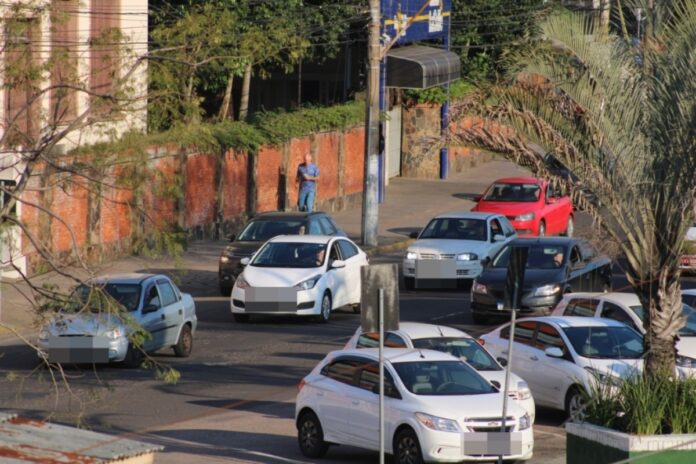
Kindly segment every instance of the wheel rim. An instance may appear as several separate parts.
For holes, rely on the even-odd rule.
[[[313,420],[309,419],[303,422],[301,430],[301,444],[305,450],[311,450],[315,449],[319,440],[319,432],[317,427]]]
[[[572,421],[582,421],[585,416],[585,403],[583,398],[581,394],[576,393],[569,399],[569,419]]]
[[[399,463],[410,464],[417,464],[419,461],[419,448],[417,442],[415,438],[409,435],[408,435],[401,438],[398,445],[398,453]]]
[[[568,237],[572,237],[574,232],[574,222],[572,217],[569,217],[567,225],[567,229],[566,234]]]
[[[324,320],[328,320],[330,316],[331,308],[330,300],[329,295],[325,294],[322,301],[322,317]]]
[[[192,338],[190,330],[186,329],[185,328],[182,340],[182,347],[184,352],[186,353],[190,352],[192,345]]]

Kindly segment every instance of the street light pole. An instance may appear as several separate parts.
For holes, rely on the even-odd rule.
[[[362,225],[361,237],[363,246],[377,246],[378,230],[378,162],[380,113],[379,100],[381,51],[380,40],[381,19],[380,0],[369,0],[370,14],[368,60],[368,73],[366,103],[366,124],[364,176],[363,192]]]

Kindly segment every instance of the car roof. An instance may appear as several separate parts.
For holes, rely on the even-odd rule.
[[[594,298],[601,299],[622,304],[625,306],[633,306],[641,304],[639,298],[635,293],[625,292],[579,292],[575,293],[571,293],[564,295],[564,299],[571,298]]]
[[[495,180],[494,183],[521,183],[542,184],[543,180],[538,178],[532,177],[510,177],[508,178],[503,178]]]
[[[162,275],[147,273],[122,273],[120,274],[112,274],[100,276],[90,280],[89,283],[100,284],[108,283],[117,284],[139,284],[150,278],[161,277],[167,277]]]
[[[468,219],[480,219],[484,220],[494,216],[503,216],[499,213],[485,212],[458,211],[456,211],[445,213],[435,216],[436,219],[445,218]]]
[[[267,241],[275,243],[305,243],[326,244],[331,240],[339,237],[334,236],[322,235],[280,235],[272,238]]]
[[[511,245],[540,245],[544,246],[561,245],[568,245],[581,242],[578,238],[570,237],[548,236],[539,237],[517,238],[510,242]]]
[[[325,212],[307,212],[293,211],[289,212],[277,211],[272,212],[268,212],[260,213],[254,216],[252,220],[264,220],[303,220],[309,217],[314,216],[325,215]]]
[[[384,348],[384,359],[392,363],[411,362],[442,361],[449,361],[458,359],[448,353],[433,350],[421,349],[393,348]],[[360,349],[339,350],[330,353],[331,358],[335,358],[339,356],[359,356],[368,357],[374,360],[379,360],[379,348],[362,348]]]
[[[682,294],[685,295],[696,295],[696,289],[689,289],[685,290],[682,290]]]
[[[449,337],[474,338],[464,332],[455,328],[443,325],[432,324],[416,322],[399,322],[398,330],[390,332],[398,332],[404,334],[414,341],[414,339],[440,337]],[[361,328],[358,332],[362,333]]]
[[[610,319],[594,317],[572,316],[539,316],[520,319],[519,321],[530,320],[553,323],[563,328],[574,327],[621,327],[626,325],[621,322]]]

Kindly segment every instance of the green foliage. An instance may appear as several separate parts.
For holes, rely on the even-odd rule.
[[[438,86],[422,90],[408,90],[404,92],[404,99],[418,103],[431,103],[442,104],[448,100],[448,93],[444,86]],[[466,81],[460,79],[449,85],[449,96],[450,102],[461,98],[476,89],[473,85]]]
[[[242,121],[230,121],[228,120],[212,126],[212,132],[217,142],[221,147],[232,148],[239,151],[250,152],[256,152],[267,140],[257,127]]]

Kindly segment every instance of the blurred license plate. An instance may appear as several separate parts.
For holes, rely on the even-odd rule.
[[[69,336],[55,337],[49,337],[48,361],[54,363],[72,363],[76,364],[87,363],[109,363],[108,351],[109,343],[108,338],[97,336],[93,337],[89,336]]]
[[[498,455],[509,456],[522,454],[522,438],[520,432],[469,432],[463,434],[462,446],[464,455]]]
[[[449,279],[456,278],[456,264],[455,260],[416,260],[416,279]]]
[[[295,312],[297,309],[297,292],[295,288],[279,287],[253,287],[245,290],[245,308],[247,312]]]

